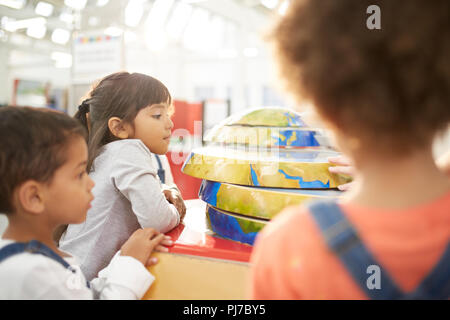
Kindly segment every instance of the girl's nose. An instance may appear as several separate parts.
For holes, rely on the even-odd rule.
[[[168,126],[171,131],[174,126],[173,122],[169,116],[168,121]]]
[[[90,178],[92,177],[87,176],[88,178],[88,186],[89,192],[92,190],[95,185],[95,182]]]

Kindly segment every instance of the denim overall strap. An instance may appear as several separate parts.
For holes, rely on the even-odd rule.
[[[42,243],[36,240],[32,240],[27,243],[14,243],[6,246],[0,250],[0,262],[8,258],[9,257],[23,252],[36,253],[43,255],[56,261],[62,265],[66,268],[69,268],[70,266],[67,262],[52,250]]]
[[[158,171],[157,173],[162,184],[163,183],[164,185],[165,181],[165,170],[163,169],[161,161],[158,155],[156,154],[154,154],[156,159],[158,163]]]
[[[75,270],[71,268],[70,264],[69,264],[61,257],[57,254],[51,249],[42,243],[36,240],[32,240],[26,243],[18,243],[20,242],[10,244],[3,247],[0,251],[0,263],[8,258],[18,254],[26,252],[36,254],[40,254],[45,256],[61,264],[64,268],[68,269],[75,274]],[[86,284],[89,289],[90,287],[88,281]]]
[[[341,211],[338,205],[333,201],[320,201],[309,203],[308,208],[319,227],[324,238],[329,248],[335,253],[351,275],[354,280],[370,299],[387,300],[403,298],[403,293],[389,276],[386,271],[383,271],[380,265],[363,244],[355,229]],[[367,272],[367,268],[372,265],[379,266],[382,271],[380,277],[381,289],[374,288],[370,289],[367,284],[367,281],[370,276]]]
[[[450,298],[450,242],[446,248],[442,256],[436,265],[433,269],[425,278],[419,285],[415,291],[406,295],[405,299],[438,299],[442,300]]]

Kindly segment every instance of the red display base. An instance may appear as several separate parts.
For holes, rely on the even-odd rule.
[[[222,238],[215,235],[208,228],[205,214],[206,204],[200,200],[189,201],[190,207],[189,214],[183,224],[166,234],[170,236],[174,242],[173,246],[169,248],[169,253],[199,256],[209,258],[220,259],[243,262],[249,262],[252,249],[252,246]]]

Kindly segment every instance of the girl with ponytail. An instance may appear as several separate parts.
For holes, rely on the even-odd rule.
[[[88,130],[88,158],[87,169],[95,184],[93,192],[95,198],[83,224],[69,225],[60,242],[60,248],[78,257],[82,261],[81,268],[89,280],[96,277],[99,270],[103,269],[135,230],[150,227],[164,233],[176,227],[183,219],[185,212],[185,207],[178,189],[171,189],[168,194],[158,178],[157,169],[152,163],[152,156],[165,154],[168,150],[173,123],[170,118],[172,106],[172,99],[168,89],[158,80],[145,74],[120,72],[104,77],[90,92],[87,99],[82,102],[75,116]],[[168,238],[166,245],[171,243]]]

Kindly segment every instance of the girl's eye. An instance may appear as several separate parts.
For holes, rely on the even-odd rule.
[[[158,115],[152,115],[152,117],[156,119],[160,119],[162,115],[160,114]]]
[[[84,171],[82,172],[78,175],[79,180],[80,179],[82,179],[84,175],[85,173],[86,175],[86,171]]]

